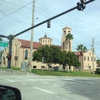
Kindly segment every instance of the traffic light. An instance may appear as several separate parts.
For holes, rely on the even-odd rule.
[[[11,55],[9,55],[7,56],[8,60],[11,60]]]
[[[85,2],[87,1],[85,0],[80,0],[81,4],[82,10],[84,10],[86,6]]]
[[[85,2],[87,1],[85,0],[79,0],[81,1],[77,3],[77,8],[79,11],[83,11],[84,10],[86,6]]]
[[[51,28],[51,24],[50,19],[47,23],[47,28]]]
[[[81,3],[79,1],[77,4],[77,8],[80,12],[81,10]]]

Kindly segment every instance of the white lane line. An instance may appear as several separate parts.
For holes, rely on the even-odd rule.
[[[28,84],[22,83],[20,84],[25,85],[26,85]]]
[[[15,82],[16,81],[9,79],[5,79],[11,82]]]
[[[76,80],[74,79],[62,79],[66,81],[67,80]]]
[[[56,86],[60,86],[62,85],[54,84],[52,85]]]
[[[47,82],[43,82],[41,83],[50,84]]]
[[[33,79],[28,79],[20,77],[16,77],[18,78],[26,80],[34,81],[38,81],[37,80]]]
[[[44,92],[52,94],[57,94],[57,93],[50,91],[40,88],[36,87],[31,87],[33,88]]]
[[[32,79],[28,79],[26,80],[36,81],[38,80]]]
[[[11,82],[15,82],[15,81],[10,79],[0,78]]]
[[[83,82],[85,83],[94,84],[93,82]]]
[[[78,81],[76,82],[86,83],[91,84],[95,84],[92,82],[86,82],[82,81]]]
[[[68,82],[67,83],[73,84],[77,84],[79,83],[73,82]]]

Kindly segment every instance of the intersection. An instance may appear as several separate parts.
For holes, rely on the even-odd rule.
[[[22,100],[40,100],[49,100],[53,99],[58,100],[99,100],[100,96],[100,78],[92,78],[86,77],[88,78],[78,77],[66,77],[62,76],[62,77],[53,76],[49,76],[25,75],[0,75],[0,84],[5,85],[13,86],[19,88],[21,92],[22,96]]]

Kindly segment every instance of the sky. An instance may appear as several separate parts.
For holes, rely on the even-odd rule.
[[[34,29],[34,36],[33,40],[36,42],[39,42],[39,38],[43,37],[45,34],[46,33],[48,37],[52,38],[53,40],[52,44],[53,43],[55,45],[61,45],[62,33],[62,29],[67,26],[68,26],[72,29],[71,33],[72,33],[74,37],[73,42],[73,51],[76,51],[77,45],[82,44],[88,48],[86,49],[91,49],[92,47],[92,40],[94,37],[94,41],[95,53],[97,56],[97,58],[100,58],[100,54],[99,49],[100,51],[100,44],[99,46],[100,40],[100,35],[99,37],[100,29],[100,0],[95,0],[94,2],[87,4],[85,9],[83,10],[85,11],[78,11],[77,9],[72,11],[57,18],[51,21],[51,28],[47,28],[47,23],[41,25],[35,28]],[[32,21],[32,12],[33,0],[0,0],[0,34],[8,36],[8,35],[12,34],[16,34],[30,27],[31,27]],[[41,22],[58,14],[76,6],[77,2],[79,2],[79,0],[35,0],[34,15],[34,25],[35,25]],[[31,30],[29,31],[24,33],[16,37],[17,38],[23,39],[26,40],[30,40],[31,36]],[[7,41],[9,40],[7,40],[3,38],[3,40]]]

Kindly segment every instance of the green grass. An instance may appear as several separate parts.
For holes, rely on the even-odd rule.
[[[100,77],[100,75],[92,75],[92,73],[88,72],[82,72],[76,71],[72,71],[68,73],[67,71],[55,71],[51,70],[53,71],[44,70],[42,73],[42,70],[37,69],[33,69],[32,72],[33,73],[40,75],[47,76],[78,76],[91,77]]]
[[[16,70],[20,70],[22,68],[16,68],[18,67],[11,66],[11,69]],[[5,67],[0,67],[0,68],[5,69],[7,69],[7,67],[3,66]]]

